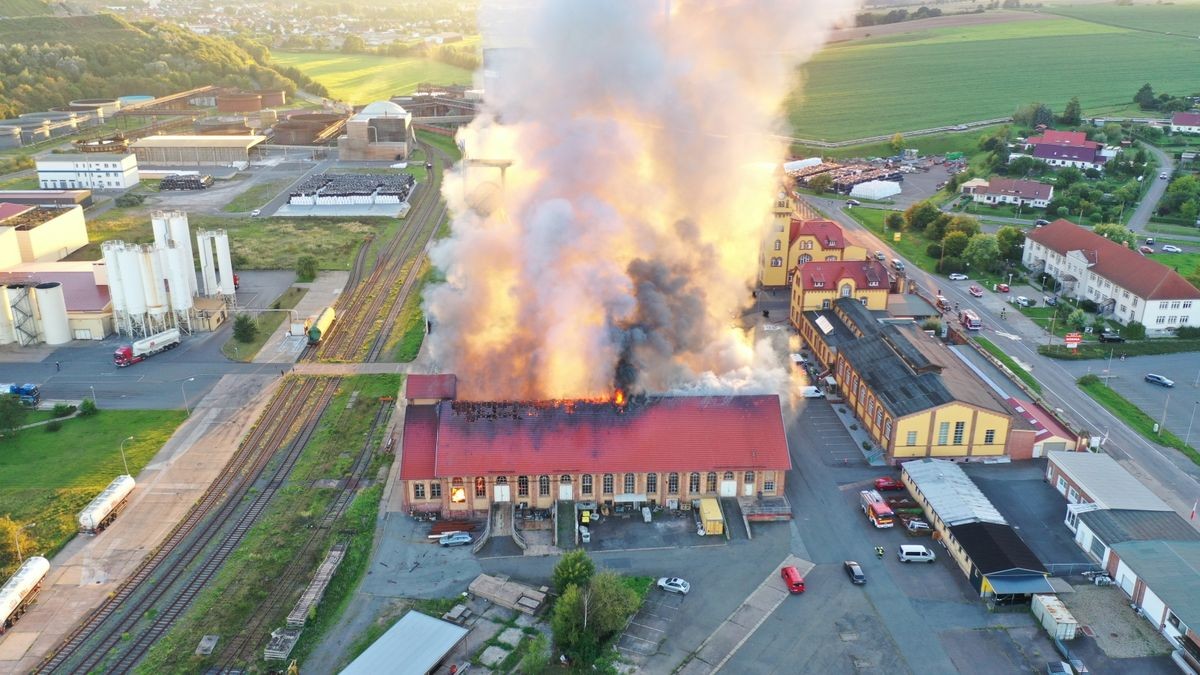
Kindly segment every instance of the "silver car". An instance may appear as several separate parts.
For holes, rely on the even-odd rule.
[[[463,532],[457,532],[455,533],[449,533],[444,535],[438,539],[439,544],[443,547],[457,546],[470,544],[473,540],[470,534]]]
[[[686,580],[675,577],[657,579],[656,586],[660,589],[667,592],[678,593],[686,596],[690,590],[690,584]]]

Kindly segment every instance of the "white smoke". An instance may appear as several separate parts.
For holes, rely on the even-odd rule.
[[[759,0],[676,2],[534,0],[521,6],[486,0],[480,16],[487,45],[504,47],[485,52],[486,110],[458,136],[468,164],[448,176],[443,190],[454,214],[451,236],[432,249],[432,261],[446,273],[446,282],[428,289],[424,307],[434,326],[429,349],[441,370],[458,373],[462,398],[527,399],[605,396],[617,385],[637,390],[777,390],[787,374],[742,331],[729,325],[748,300],[778,178],[771,168],[783,157],[781,103],[795,85],[796,67],[820,47],[832,23],[854,9],[854,3]],[[501,185],[500,170],[484,166],[488,160],[512,160]]]

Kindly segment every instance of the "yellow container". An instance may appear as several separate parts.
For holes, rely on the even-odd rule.
[[[704,498],[700,500],[700,510],[701,522],[706,535],[722,535],[724,531],[724,523],[722,514],[718,502],[716,498]]]

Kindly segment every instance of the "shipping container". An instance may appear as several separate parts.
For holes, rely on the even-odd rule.
[[[1070,640],[1077,636],[1078,623],[1063,603],[1054,595],[1035,594],[1032,598],[1031,609],[1035,617],[1052,638],[1060,640]]]
[[[700,518],[703,529],[706,535],[720,535],[724,533],[724,521],[718,501],[714,498],[704,498],[700,500]]]

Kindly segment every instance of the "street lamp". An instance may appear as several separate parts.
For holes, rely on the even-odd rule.
[[[1185,436],[1185,445],[1188,445],[1190,438],[1190,433],[1192,429],[1192,425],[1194,418],[1197,406],[1200,405],[1200,400],[1196,400],[1198,401],[1194,401],[1193,409],[1189,418],[1189,423],[1186,435]]]
[[[94,389],[94,385],[89,385],[89,388],[91,391],[94,406],[96,403],[97,405],[96,397]]]
[[[23,562],[23,556],[20,544],[20,532],[27,528],[35,526],[37,523],[28,523],[24,525],[16,527],[13,531],[14,533],[14,541],[16,552],[18,556],[18,563]]]
[[[195,377],[190,377],[180,381],[181,387],[181,393],[185,410],[185,416],[190,416],[190,411],[188,407],[188,403],[186,393],[184,387],[185,383],[194,381]]]
[[[125,475],[131,475],[128,466],[125,455],[123,449],[126,442],[130,440],[134,440],[134,436],[129,436],[121,441],[120,447],[120,451],[125,471]]]

